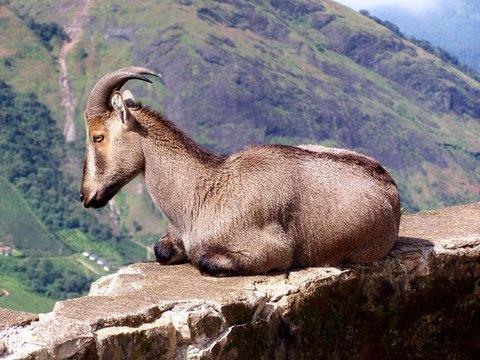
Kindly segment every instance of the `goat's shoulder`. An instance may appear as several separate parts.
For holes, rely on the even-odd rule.
[[[288,163],[288,160],[307,155],[310,152],[296,147],[283,145],[253,145],[247,147],[239,152],[228,156],[224,161],[224,166],[227,167],[255,168],[255,169],[268,168],[272,166],[278,166],[279,162],[283,164]]]

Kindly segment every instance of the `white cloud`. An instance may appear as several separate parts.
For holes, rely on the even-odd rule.
[[[439,0],[335,0],[356,10],[365,9],[374,9],[380,7],[389,7],[402,9],[410,12],[414,14],[420,14],[426,11],[435,9],[439,4]]]

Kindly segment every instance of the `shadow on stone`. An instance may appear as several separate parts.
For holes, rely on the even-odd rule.
[[[425,250],[434,248],[435,244],[431,241],[426,239],[417,237],[413,237],[399,236],[398,240],[394,246],[392,250],[392,251],[397,250],[404,250],[405,248],[414,249],[425,249]]]

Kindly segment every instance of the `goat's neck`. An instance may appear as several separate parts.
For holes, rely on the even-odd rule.
[[[168,123],[163,124],[147,129],[147,134],[143,139],[143,149],[145,160],[144,175],[148,191],[156,204],[165,214],[176,228],[182,232],[187,232],[191,229],[193,213],[196,206],[197,193],[200,182],[207,178],[209,173],[212,169],[211,161],[215,161],[215,156],[200,149],[187,137],[177,130],[170,127]]]

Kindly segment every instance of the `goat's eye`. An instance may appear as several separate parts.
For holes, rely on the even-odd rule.
[[[103,141],[104,137],[103,135],[96,135],[94,136],[93,137],[93,141],[94,143],[98,143],[102,141]]]

